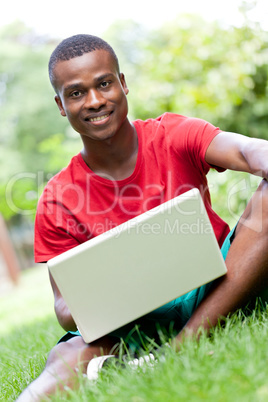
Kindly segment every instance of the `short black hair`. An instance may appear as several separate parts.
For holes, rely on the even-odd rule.
[[[97,50],[105,50],[111,54],[115,61],[118,72],[120,72],[118,59],[112,47],[105,41],[99,37],[87,34],[78,34],[67,38],[60,42],[52,53],[50,58],[48,67],[49,71],[49,77],[52,85],[56,90],[55,86],[54,73],[53,73],[55,65],[60,61],[64,61],[81,56],[86,53],[88,53]]]

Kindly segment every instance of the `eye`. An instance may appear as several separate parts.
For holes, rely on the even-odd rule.
[[[112,82],[107,81],[103,81],[103,83],[102,81],[100,85],[101,87],[102,88],[107,88],[110,84]]]
[[[76,90],[74,91],[69,95],[72,97],[77,97],[81,95],[81,91]]]

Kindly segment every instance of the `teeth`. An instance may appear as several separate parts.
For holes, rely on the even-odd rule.
[[[108,117],[110,115],[108,114],[105,115],[100,117],[92,118],[89,119],[90,122],[93,122],[102,120]]]

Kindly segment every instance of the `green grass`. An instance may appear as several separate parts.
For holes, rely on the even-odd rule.
[[[146,401],[218,401],[228,402],[239,401],[243,402],[268,401],[268,349],[267,345],[268,333],[268,313],[256,308],[252,315],[246,317],[240,312],[226,320],[225,328],[216,328],[209,339],[202,335],[199,342],[192,340],[185,343],[180,353],[176,353],[167,347],[165,361],[156,363],[153,368],[149,367],[132,370],[128,367],[122,369],[111,367],[103,372],[97,383],[91,383],[81,376],[79,390],[66,394],[59,393],[50,399],[54,401],[119,401],[141,402]],[[0,299],[0,306],[6,308],[6,314],[1,313],[1,327],[6,329],[0,334],[0,354],[1,358],[0,373],[1,394],[0,401],[14,401],[19,394],[43,369],[48,352],[55,344],[63,332],[57,323],[53,313],[52,298],[46,273],[42,270],[32,270],[24,274],[21,287]],[[34,311],[34,317],[27,312],[31,306]]]
[[[42,319],[47,316],[54,314],[53,301],[53,296],[50,284],[49,283],[48,274],[46,265],[44,264],[32,269],[29,269],[23,272],[20,278],[18,286],[8,287],[9,290],[0,295],[0,320],[1,324],[0,329],[0,336],[10,332],[13,329],[18,328],[22,325],[31,323],[38,319]]]
[[[64,333],[57,322],[54,312],[53,303],[53,297],[49,282],[46,266],[34,268],[23,272],[18,286],[11,287],[8,292],[0,295],[0,378],[0,401],[13,401],[26,386],[31,381],[40,373],[44,366],[46,358],[48,352]]]

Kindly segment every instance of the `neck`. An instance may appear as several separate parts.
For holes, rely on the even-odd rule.
[[[127,119],[124,129],[119,132],[111,138],[103,141],[94,141],[86,137],[82,137],[84,147],[81,153],[84,160],[91,170],[101,176],[105,176],[114,180],[121,180],[130,176],[133,172],[135,168],[138,149],[138,139],[135,127]]]

